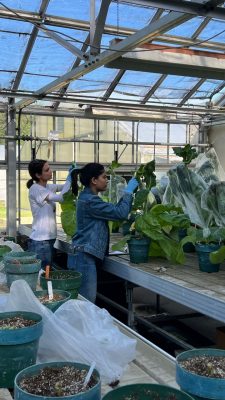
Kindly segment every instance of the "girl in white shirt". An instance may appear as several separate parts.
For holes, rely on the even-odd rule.
[[[48,184],[47,182],[52,179],[52,172],[48,163],[46,160],[36,159],[30,162],[28,168],[31,178],[27,183],[27,187],[29,190],[29,198],[33,219],[32,230],[28,244],[28,249],[35,252],[38,258],[42,260],[42,268],[45,269],[46,265],[51,265],[53,256],[53,246],[57,235],[56,216],[56,207],[55,202],[63,202],[63,194],[69,190],[71,185],[71,170],[64,185]]]

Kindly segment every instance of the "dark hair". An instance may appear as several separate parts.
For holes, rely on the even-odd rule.
[[[31,177],[32,178],[28,180],[26,185],[27,185],[28,190],[31,187],[35,180],[36,183],[37,181],[38,183],[39,179],[36,174],[37,174],[41,175],[42,173],[43,168],[44,164],[48,161],[40,159],[35,159],[30,162],[28,166],[28,170]]]
[[[105,170],[103,165],[98,163],[89,163],[84,166],[84,167],[80,169],[76,169],[76,170],[72,172],[72,191],[76,196],[78,193],[78,184],[77,179],[78,181],[78,174],[80,179],[81,184],[87,187],[90,185],[92,178],[98,178]]]

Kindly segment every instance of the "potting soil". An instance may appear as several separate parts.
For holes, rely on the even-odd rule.
[[[194,373],[198,375],[204,376],[212,378],[225,378],[225,357],[217,356],[206,356],[202,355],[204,356],[193,357],[183,361],[179,362],[179,363],[182,367],[190,372]]]
[[[20,388],[26,392],[40,396],[55,397],[59,397],[70,396],[82,392],[84,392],[96,385],[98,381],[94,374],[92,376],[88,384],[84,388],[83,384],[88,371],[86,369],[80,370],[72,366],[64,366],[62,367],[46,367],[41,370],[38,374],[31,376],[23,378],[19,383]]]

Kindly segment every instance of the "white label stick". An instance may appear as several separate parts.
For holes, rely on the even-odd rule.
[[[47,286],[48,292],[49,300],[53,300],[53,292],[52,285],[52,281],[47,281]]]

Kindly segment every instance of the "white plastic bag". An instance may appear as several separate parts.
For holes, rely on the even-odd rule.
[[[60,360],[73,361],[90,364],[95,361],[103,383],[110,383],[120,378],[125,370],[129,362],[135,358],[136,340],[132,339],[121,333],[115,324],[113,319],[105,309],[101,309],[89,302],[84,300],[70,300],[64,304],[54,313],[41,304],[32,291],[27,283],[23,280],[17,280],[12,283],[8,300],[3,311],[23,310],[35,312],[42,315],[44,326],[43,334],[40,339],[38,353],[38,358],[37,362],[60,361]]]

